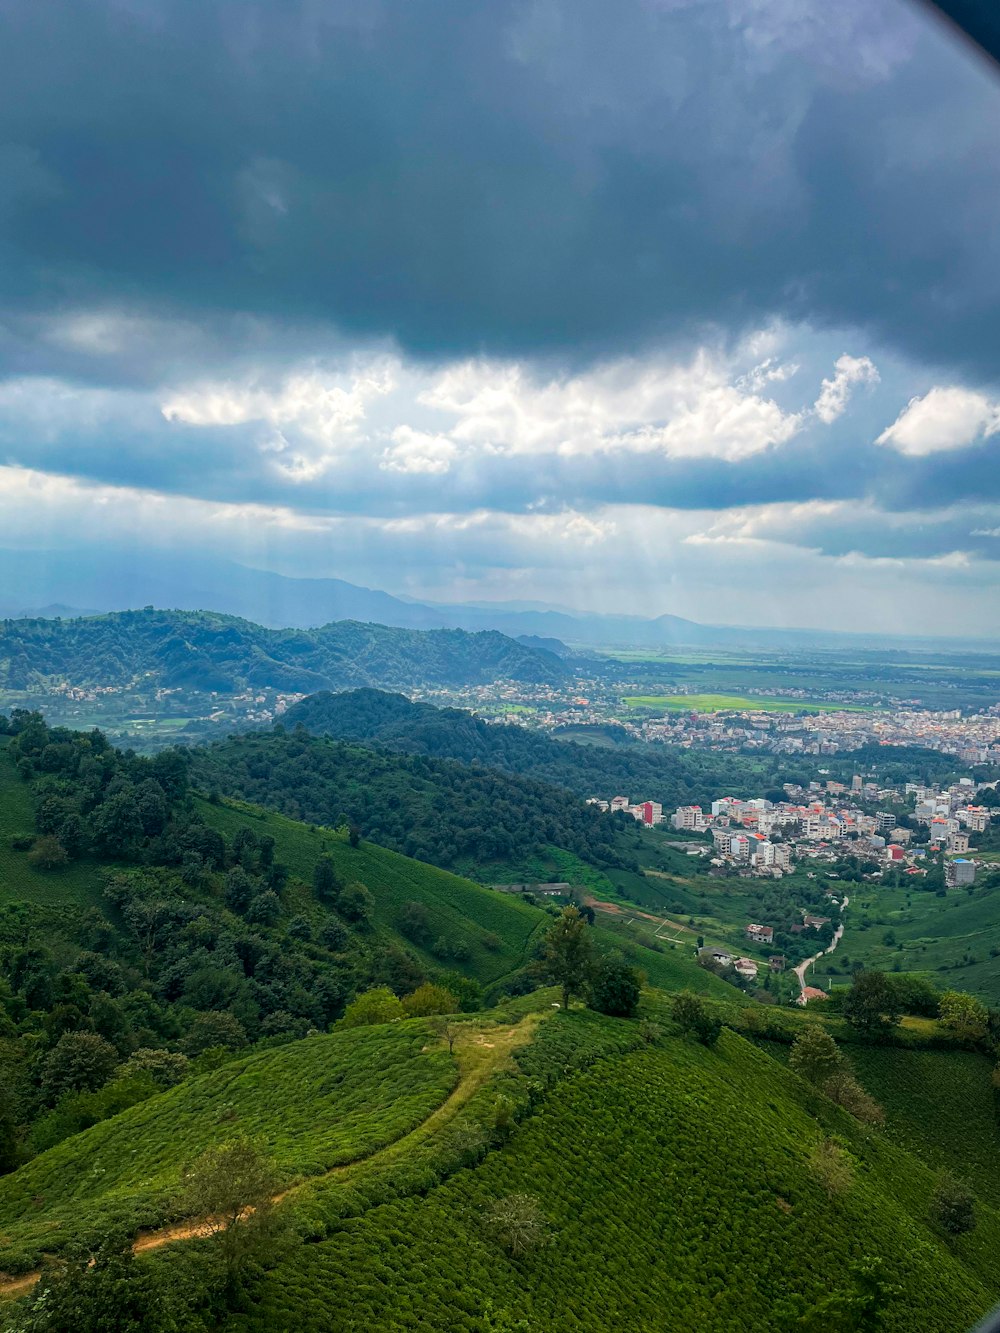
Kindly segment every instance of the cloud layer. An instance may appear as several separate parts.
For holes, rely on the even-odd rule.
[[[881,623],[892,595],[902,616],[970,629],[995,613],[1000,551],[1000,231],[1000,89],[988,69],[917,9],[853,0],[496,0],[487,5],[401,0],[177,5],[164,0],[57,0],[35,7],[1,3],[6,27],[0,57],[0,518],[7,543],[174,542],[296,572],[325,572],[420,595],[542,597],[727,621],[748,618],[734,592],[747,572],[773,623]]]

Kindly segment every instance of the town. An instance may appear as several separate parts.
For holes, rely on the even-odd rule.
[[[680,806],[669,816],[656,801],[590,797],[590,803],[605,811],[631,817],[646,828],[663,830],[670,848],[704,864],[702,884],[712,879],[772,881],[787,879],[788,889],[757,891],[744,901],[759,914],[724,934],[725,943],[708,944],[698,938],[698,960],[735,984],[757,991],[760,967],[773,974],[793,965],[798,981],[798,1001],[803,1004],[825,993],[806,984],[806,969],[821,955],[837,948],[852,881],[899,889],[914,880],[927,892],[973,891],[979,867],[996,875],[994,858],[977,859],[977,845],[989,841],[997,794],[994,784],[977,784],[967,776],[947,786],[912,783],[887,787],[858,774],[848,783],[818,778],[805,787],[784,783],[782,800],[764,796],[718,798],[707,810],[698,805]],[[742,937],[748,956],[740,956],[731,941]]]
[[[710,835],[713,868],[736,868],[741,874],[779,878],[801,860],[837,862],[847,857],[873,867],[868,874],[881,877],[885,869],[925,875],[935,855],[943,859],[947,887],[959,887],[975,883],[976,862],[970,853],[970,840],[987,832],[994,809],[974,800],[981,789],[995,799],[995,786],[963,778],[945,788],[908,783],[903,788],[883,787],[855,775],[850,785],[836,781],[811,781],[807,788],[784,783],[785,800],[726,797],[713,801],[708,811],[697,805],[678,807],[668,822],[677,833]],[[623,795],[606,800],[592,796],[588,802],[605,811],[626,813],[650,829],[667,821],[661,804],[650,800],[633,803]]]

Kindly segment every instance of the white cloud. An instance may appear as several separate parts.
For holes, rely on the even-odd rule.
[[[895,422],[878,436],[876,444],[890,446],[905,455],[919,457],[938,452],[965,447],[981,437],[987,437],[1000,430],[1000,403],[991,400],[982,393],[957,386],[936,386],[925,395],[912,398]]]
[[[470,361],[446,368],[419,396],[418,403],[453,418],[448,435],[471,451],[505,455],[555,455],[563,458],[604,453],[658,453],[666,457],[741,460],[787,439],[799,428],[800,415],[783,413],[774,401],[763,397],[747,382],[731,383],[731,367],[703,350],[689,364],[664,364],[658,359],[617,361],[577,375],[539,379],[517,364]],[[784,371],[776,371],[771,378],[784,378]]]
[[[384,451],[379,465],[382,470],[403,473],[443,474],[448,472],[458,451],[452,441],[445,436],[419,431],[404,425],[396,428],[391,435],[392,445]]]
[[[342,372],[325,373],[315,368],[288,377],[277,390],[251,384],[207,384],[180,391],[162,404],[162,413],[167,420],[198,426],[228,426],[260,421],[280,427],[295,424],[318,438],[332,440],[364,418],[366,406],[372,398],[387,393],[392,386],[392,369],[388,363],[380,361],[346,377]]]
[[[835,373],[833,377],[823,379],[819,396],[814,405],[815,415],[825,424],[831,424],[845,412],[853,386],[863,383],[874,384],[879,382],[879,372],[869,357],[854,357],[844,353],[835,363]]]

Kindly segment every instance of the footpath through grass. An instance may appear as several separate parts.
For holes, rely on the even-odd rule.
[[[0,1268],[15,1273],[35,1263],[44,1251],[60,1248],[67,1239],[120,1216],[136,1226],[151,1226],[168,1219],[186,1166],[208,1148],[240,1134],[259,1138],[288,1184],[367,1156],[410,1133],[438,1108],[458,1084],[458,1065],[422,1019],[385,1026],[355,1029],[310,1038],[234,1061],[213,1072],[193,1078],[46,1151],[0,1181]]]
[[[300,1248],[268,1275],[253,1310],[228,1321],[228,1330],[409,1330],[482,1332],[485,1328],[526,1326],[540,1333],[632,1333],[639,1329],[678,1330],[792,1327],[801,1310],[815,1307],[831,1292],[854,1290],[853,1266],[873,1256],[902,1291],[891,1303],[883,1326],[892,1333],[949,1333],[971,1325],[1000,1293],[993,1256],[1000,1241],[1000,1217],[984,1205],[977,1232],[946,1245],[927,1220],[934,1177],[925,1166],[877,1133],[860,1126],[764,1053],[728,1031],[713,1050],[670,1036],[658,1047],[626,1050],[562,1078],[502,1150],[411,1195],[386,1199],[344,1218],[327,1239]],[[512,1194],[532,1195],[545,1215],[552,1243],[512,1260],[483,1222],[491,1204]],[[853,1181],[843,1194],[830,1195],[811,1166],[812,1152],[830,1134],[838,1135],[853,1165]],[[542,1031],[556,1040],[568,1027],[559,1014]],[[564,1058],[557,1039],[550,1047],[555,1061]]]

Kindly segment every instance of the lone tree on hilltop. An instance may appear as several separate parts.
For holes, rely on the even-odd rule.
[[[561,987],[563,1008],[568,1010],[572,996],[585,994],[591,975],[593,960],[593,949],[585,919],[575,907],[567,906],[544,936],[541,972],[545,978]]]

